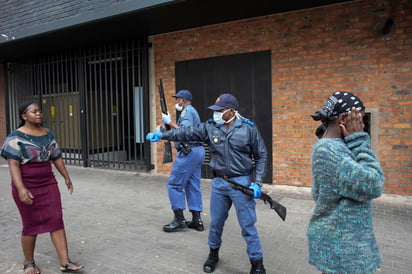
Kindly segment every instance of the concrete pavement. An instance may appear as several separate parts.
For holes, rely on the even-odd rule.
[[[202,266],[208,254],[207,239],[209,216],[209,208],[210,180],[202,180],[204,211],[202,215],[206,230],[202,232],[188,229],[182,232],[166,233],[162,231],[162,226],[172,220],[172,213],[167,196],[166,183],[168,176],[154,175],[146,173],[96,169],[67,166],[75,188],[73,195],[69,195],[61,178],[56,171],[62,196],[65,223],[71,259],[85,265],[85,273],[203,273]],[[307,254],[306,229],[314,204],[310,196],[310,189],[281,186],[265,186],[271,197],[277,200],[287,207],[288,213],[285,223],[262,201],[257,201],[258,228],[264,252],[264,263],[268,274],[320,273],[307,263]],[[383,267],[379,273],[401,274],[412,273],[412,197],[384,195],[374,202],[374,217],[375,229],[383,260]],[[10,178],[7,165],[0,165],[0,273],[23,273],[21,263],[23,258],[20,243],[21,220],[10,193]],[[246,253],[246,246],[241,234],[233,208],[225,227],[219,262],[215,274],[249,273],[250,265]],[[43,273],[60,273],[57,256],[48,234],[43,234],[38,237],[35,258]],[[191,216],[186,209],[185,215],[188,220]]]

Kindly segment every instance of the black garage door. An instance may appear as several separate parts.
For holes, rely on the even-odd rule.
[[[212,111],[207,108],[209,105],[213,104],[218,95],[222,93],[231,93],[236,96],[239,102],[239,113],[243,116],[250,119],[256,123],[260,130],[266,145],[268,152],[268,172],[264,182],[272,183],[272,108],[271,85],[271,58],[270,51],[263,51],[261,52],[256,52],[193,60],[177,62],[175,66],[176,74],[176,90],[185,89],[189,89],[193,95],[193,104],[199,112],[202,122],[212,117]],[[212,174],[205,163],[202,172],[202,178],[211,178]]]

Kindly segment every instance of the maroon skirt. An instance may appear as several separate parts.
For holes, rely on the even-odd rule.
[[[48,232],[56,231],[64,228],[62,209],[60,193],[57,183],[57,181],[52,171],[51,161],[46,162],[25,164],[20,166],[23,182],[26,188],[29,189],[34,197],[32,205],[23,204],[20,200],[17,189],[12,181],[12,194],[21,216],[23,226],[22,235],[25,236],[30,236]]]

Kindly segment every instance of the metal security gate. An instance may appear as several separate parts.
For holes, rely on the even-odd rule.
[[[8,86],[9,130],[15,129],[19,123],[18,110],[18,105],[27,101],[34,101],[40,104],[44,113],[43,124],[47,128],[51,129],[63,151],[63,157],[67,164],[80,165],[87,167],[104,167],[120,169],[149,169],[148,148],[144,141],[144,133],[148,131],[148,122],[143,118],[148,116],[147,45],[142,41],[129,41],[76,51],[19,62],[8,63]]]

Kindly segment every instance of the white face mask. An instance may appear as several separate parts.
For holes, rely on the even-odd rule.
[[[183,106],[179,105],[179,103],[176,103],[175,105],[175,109],[178,111],[182,111],[183,110]]]
[[[225,113],[231,109],[229,109],[223,112],[214,111],[213,115],[213,119],[216,124],[218,125],[222,125],[228,122],[223,119],[224,112]],[[230,121],[232,120],[231,118]]]
[[[216,124],[219,125],[223,125],[225,121],[224,122],[222,115],[223,117],[223,113],[216,111],[214,111],[213,115],[213,119]]]

